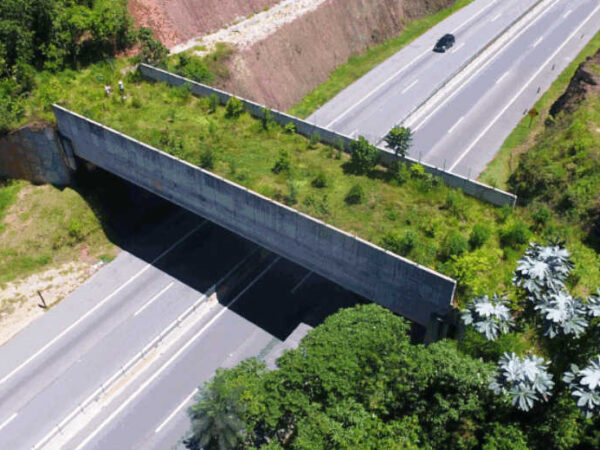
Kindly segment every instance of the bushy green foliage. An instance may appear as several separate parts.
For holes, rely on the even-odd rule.
[[[382,239],[380,243],[382,247],[399,255],[404,256],[408,255],[417,244],[418,238],[417,234],[413,230],[408,230],[402,234],[395,232],[387,233]]]
[[[372,170],[378,163],[380,159],[380,154],[379,150],[368,142],[364,137],[360,136],[358,140],[351,143],[351,158],[350,165],[355,174],[365,174]]]
[[[480,247],[485,244],[491,235],[491,231],[490,227],[485,224],[481,223],[476,223],[471,231],[469,238],[469,243],[471,248],[475,249]]]
[[[443,260],[446,260],[453,256],[459,256],[468,251],[469,247],[469,244],[466,238],[459,232],[454,230],[449,232],[445,237],[442,243],[440,251],[440,255]]]
[[[196,426],[200,411],[229,413],[241,422],[245,441],[261,444],[273,439],[284,448],[320,449],[331,448],[473,448],[483,441],[485,419],[494,409],[496,401],[487,388],[487,378],[492,372],[488,365],[463,355],[447,341],[427,346],[410,344],[407,322],[375,304],[370,304],[340,311],[327,319],[304,338],[297,349],[286,352],[278,361],[279,370],[269,372],[252,360],[232,369],[222,371],[205,387],[199,404],[192,408],[192,441],[196,443],[206,439],[203,427]],[[228,392],[234,392],[239,407],[226,409]],[[206,404],[207,390],[219,393],[212,405]]]
[[[278,158],[271,170],[276,174],[285,173],[289,173],[291,168],[291,157],[288,151],[282,148],[279,152]]]
[[[216,111],[220,103],[220,100],[217,94],[213,93],[208,98],[208,107],[209,113],[214,114]]]
[[[214,80],[214,75],[209,70],[207,66],[201,58],[196,56],[189,56],[183,53],[178,56],[178,62],[175,67],[176,72],[180,75],[197,82],[204,83],[209,83]]]
[[[244,107],[242,101],[233,95],[226,104],[226,117],[229,118],[234,119],[238,118],[244,111]]]
[[[531,232],[526,224],[522,221],[517,219],[509,223],[500,230],[500,240],[503,246],[511,247],[516,249],[529,242],[531,236]]]
[[[385,136],[385,141],[388,147],[393,150],[396,156],[406,157],[405,156],[411,145],[412,141],[412,133],[410,128],[396,126]]]
[[[346,195],[345,200],[347,204],[352,205],[356,205],[361,203],[364,201],[365,195],[363,187],[359,184],[354,184],[350,189]]]
[[[311,182],[311,185],[316,188],[320,188],[319,189],[327,187],[329,185],[329,181],[326,176],[324,172],[319,172]]]

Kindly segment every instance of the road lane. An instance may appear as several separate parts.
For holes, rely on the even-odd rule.
[[[302,322],[315,326],[340,307],[352,306],[360,299],[316,275],[307,276],[306,270],[286,260],[280,260],[232,305],[224,311],[222,316],[154,382],[116,417],[104,426],[92,440],[82,447],[86,449],[129,448],[159,449],[172,448],[190,427],[185,408],[194,402],[190,394],[212,376],[217,367],[232,367],[244,359],[253,356],[263,359]],[[112,407],[103,416],[98,418],[81,432],[66,448],[76,448],[107,419]],[[119,400],[124,401],[139,385],[135,384]],[[204,323],[195,327],[200,330]]]
[[[37,360],[26,367],[1,386],[0,410],[4,414],[19,414],[0,432],[0,448],[27,448],[48,432],[66,413],[74,408],[116,371],[134,356],[165,327],[202,295],[202,291],[213,284],[253,250],[254,246],[219,227],[210,224],[179,247],[152,266],[130,286],[122,291],[122,296],[90,318],[90,322],[75,330]],[[136,317],[135,312],[168,283],[173,283],[172,291],[161,300],[149,306]],[[67,306],[77,300],[77,292],[74,300],[66,299],[62,304]],[[108,271],[103,275],[101,270],[97,277],[111,276],[112,272]]]

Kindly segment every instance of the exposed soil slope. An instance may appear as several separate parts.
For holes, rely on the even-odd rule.
[[[563,111],[570,113],[574,112],[581,103],[593,92],[600,93],[600,50],[593,57],[589,57],[585,62],[581,63],[564,94],[553,104],[550,110],[550,115],[555,116]]]
[[[147,26],[154,30],[157,37],[168,47],[182,43],[194,37],[217,30],[239,18],[247,16],[277,4],[279,0],[129,0],[129,7],[130,11],[138,25]]]
[[[231,61],[232,76],[224,88],[237,94],[268,105],[276,109],[285,110],[327,79],[333,69],[346,61],[350,56],[399,33],[407,22],[438,11],[453,4],[454,0],[327,0],[316,9],[283,26],[268,37],[240,51]]]

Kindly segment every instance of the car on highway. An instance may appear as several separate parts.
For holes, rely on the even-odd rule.
[[[436,44],[433,50],[435,52],[439,53],[443,53],[445,52],[453,46],[455,42],[455,38],[454,35],[450,34],[444,34],[446,35],[442,36]]]

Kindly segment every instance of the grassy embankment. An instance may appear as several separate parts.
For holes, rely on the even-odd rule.
[[[593,54],[600,48],[600,31],[591,40],[584,49],[575,59],[560,75],[534,106],[541,114],[532,121],[528,116],[524,117],[505,141],[494,159],[480,175],[479,180],[485,183],[494,185],[501,189],[508,189],[507,181],[510,175],[515,169],[518,162],[518,156],[534,145],[537,136],[545,130],[544,122],[552,105],[563,93],[566,89],[580,63]]]
[[[106,84],[114,84],[123,76],[120,70],[125,63],[97,65],[71,77],[67,76],[58,81],[62,86],[53,100],[84,115],[235,181],[247,187],[359,236],[458,279],[461,296],[498,290],[509,286],[515,263],[530,238],[540,239],[547,231],[535,227],[527,210],[498,209],[468,197],[419,172],[403,172],[398,176],[391,176],[385,168],[379,167],[366,176],[355,175],[347,171],[348,156],[330,147],[316,144],[273,123],[265,130],[260,122],[245,114],[236,119],[225,117],[225,108],[219,107],[211,114],[209,100],[194,98],[186,88],[176,88],[141,81],[132,73],[126,79],[128,98],[123,103],[117,94],[107,99],[102,88]],[[600,279],[600,270],[583,269],[595,253],[581,243],[581,235],[574,226],[564,230],[558,218],[552,218],[552,226],[567,238],[577,261],[577,286],[595,286]],[[365,195],[358,204],[349,204],[346,198],[354,185],[360,185]],[[282,151],[289,155],[290,169],[273,173]],[[38,114],[50,119],[51,113],[48,107]]]
[[[289,109],[288,113],[304,119],[336,95],[342,90],[409,44],[432,27],[442,21],[455,12],[471,3],[474,0],[457,0],[452,6],[436,13],[408,23],[405,28],[398,36],[391,38],[380,44],[370,47],[363,53],[350,57],[348,61],[335,69],[326,82],[320,85],[307,95],[298,103]]]
[[[50,186],[34,186],[24,181],[11,181],[0,186],[0,284],[35,273],[40,270],[58,266],[67,262],[80,260],[83,246],[87,247],[87,255],[109,260],[114,254],[114,247],[105,236],[100,221],[79,193],[69,188],[60,190]]]

